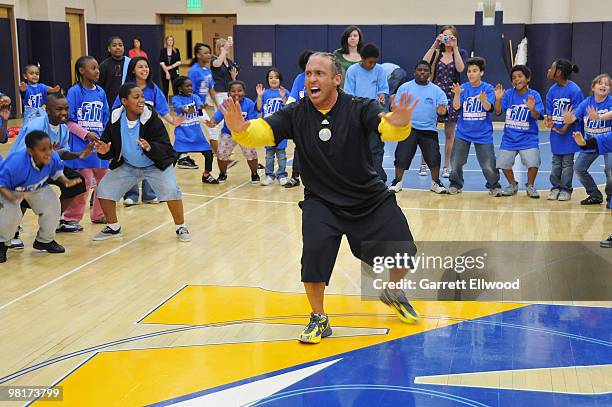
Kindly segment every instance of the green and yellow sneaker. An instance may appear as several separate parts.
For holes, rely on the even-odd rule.
[[[412,323],[416,322],[421,318],[417,312],[406,297],[405,293],[401,290],[391,291],[388,289],[381,291],[380,300],[385,304],[393,308],[393,309],[403,323]]]
[[[312,313],[311,314],[310,321],[301,334],[300,333],[299,341],[304,343],[308,343],[315,344],[320,342],[322,338],[328,337],[332,334],[332,330],[329,324],[328,316]]]

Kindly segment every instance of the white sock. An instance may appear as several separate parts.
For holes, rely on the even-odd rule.
[[[120,228],[121,227],[119,223],[118,222],[116,223],[108,223],[110,224],[106,225],[114,231],[118,231]]]
[[[178,231],[181,227],[185,227],[186,229],[186,225],[184,222],[183,224],[177,225],[175,225],[175,230]]]

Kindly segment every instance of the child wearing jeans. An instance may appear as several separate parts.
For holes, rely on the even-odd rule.
[[[499,181],[500,177],[499,172],[495,165],[496,160],[493,142],[493,127],[490,115],[496,100],[493,85],[482,81],[485,70],[485,59],[477,57],[466,60],[468,82],[461,85],[453,83],[453,110],[460,112],[451,154],[451,166],[449,195],[461,194],[464,183],[463,168],[467,161],[471,144],[473,143],[478,161],[486,181],[486,188],[490,191],[490,195],[497,197],[502,193]]]
[[[496,166],[501,169],[509,182],[509,186],[503,189],[502,196],[511,196],[517,194],[519,189],[512,170],[516,156],[520,155],[522,162],[528,169],[528,176],[526,192],[529,197],[536,199],[540,197],[534,185],[538,170],[541,163],[539,150],[538,129],[537,121],[544,116],[544,107],[539,92],[528,88],[531,75],[530,69],[524,65],[516,65],[511,70],[511,77],[513,88],[505,91],[500,83],[495,86],[495,111],[498,116],[505,110],[505,123],[501,146],[497,157]]]
[[[98,185],[97,192],[108,225],[92,239],[96,242],[121,236],[121,227],[117,219],[116,204],[131,187],[141,179],[149,181],[159,200],[166,202],[174,220],[176,236],[182,242],[190,241],[191,237],[185,224],[181,191],[176,181],[173,165],[177,157],[163,122],[145,102],[143,91],[137,84],[126,83],[118,90],[122,106],[113,110],[110,122],[106,127],[97,148],[100,159],[110,160],[110,170]]]
[[[39,82],[40,76],[40,70],[38,66],[34,64],[29,64],[25,66],[23,73],[23,77],[25,81],[20,83],[19,88],[21,95],[24,110],[23,111],[23,125],[27,124],[30,120],[44,115],[45,111],[43,107],[48,93],[55,93],[60,91],[59,85],[52,87]]]
[[[270,68],[266,75],[266,80],[268,89],[264,89],[263,83],[256,86],[257,98],[256,106],[258,111],[262,112],[262,117],[266,118],[284,107],[287,101],[287,93],[284,87],[281,86],[282,80],[282,74],[278,68]],[[266,162],[265,169],[266,177],[261,181],[261,185],[267,186],[273,183],[276,178],[281,186],[285,186],[288,182],[286,168],[286,154],[287,140],[284,140],[276,146],[266,146]],[[278,161],[278,169],[276,173],[274,172],[275,156]]]
[[[33,245],[34,249],[51,253],[64,253],[65,249],[55,241],[55,231],[60,218],[60,200],[48,184],[49,178],[69,188],[82,182],[81,178],[67,179],[63,173],[63,163],[58,154],[54,150],[49,136],[42,131],[35,130],[29,133],[25,139],[27,149],[11,154],[0,165],[0,263],[5,263],[7,250],[23,216],[20,204],[25,197],[32,210],[38,215],[39,230]]]
[[[592,94],[588,97],[576,108],[575,112],[570,109],[564,113],[564,120],[567,125],[578,121],[584,133],[584,137],[587,141],[592,138],[610,133],[612,126],[612,120],[608,117],[612,107],[612,96],[610,96],[610,89],[612,81],[608,74],[600,74],[593,79],[591,86]],[[581,205],[597,205],[603,203],[603,196],[588,170],[599,155],[596,149],[581,149],[576,161],[575,168],[576,175],[585,188],[588,197],[581,201]],[[612,196],[612,153],[603,154],[605,164],[606,184],[605,190],[607,197],[608,207]]]
[[[569,108],[575,109],[582,101],[584,97],[579,86],[569,79],[570,75],[574,72],[578,72],[579,68],[566,59],[557,59],[552,64],[547,73],[547,79],[555,81],[549,90],[546,97],[546,108],[547,114],[545,118],[546,127],[551,128],[550,137],[551,150],[553,154],[550,181],[552,185],[548,200],[570,201],[573,189],[572,185],[574,161],[574,154],[579,149],[572,136],[573,132],[579,130],[579,123],[565,124],[563,118],[563,112]]]

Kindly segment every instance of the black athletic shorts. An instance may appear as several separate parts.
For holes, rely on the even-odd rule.
[[[396,145],[394,167],[408,170],[413,159],[417,151],[417,146],[421,148],[422,156],[429,168],[439,168],[441,163],[441,157],[437,131],[420,130],[412,128],[410,136]]]
[[[59,187],[61,192],[60,199],[64,199],[76,197],[82,193],[86,192],[86,187],[85,180],[82,175],[78,172],[68,167],[64,167],[63,173],[66,178],[71,179],[77,178],[81,178],[82,182],[74,186],[67,188],[62,184],[53,180],[49,179],[48,183],[51,185],[55,185]],[[21,201],[21,207],[25,209],[31,208],[25,199]]]
[[[350,220],[337,215],[322,201],[315,199],[306,199],[298,204],[302,210],[302,225],[303,243],[301,282],[324,282],[328,285],[332,273],[341,241],[342,235],[346,235],[353,255],[372,266],[374,256],[383,255],[394,255],[398,250],[411,256],[416,254],[416,247],[405,216],[397,204],[393,194],[368,216],[355,220]],[[363,245],[368,242],[367,254],[363,249]],[[385,242],[398,242],[394,244],[385,244]]]

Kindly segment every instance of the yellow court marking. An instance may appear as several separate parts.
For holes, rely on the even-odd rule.
[[[335,338],[331,337],[314,346],[299,344],[297,340],[245,343],[103,352],[97,355],[58,384],[64,387],[64,405],[85,406],[126,406],[150,404],[196,392],[365,347],[455,324],[462,320],[479,318],[525,306],[524,304],[461,302],[415,302],[415,306],[426,318],[414,325],[403,324],[394,316],[389,315],[390,309],[378,301],[362,301],[360,296],[330,295],[325,299],[332,326],[352,326],[389,329],[389,334]],[[301,325],[307,322],[305,311],[309,309],[305,294],[284,293],[246,287],[187,286],[144,319],[142,323],[171,324],[209,324],[271,317],[270,322],[280,324],[297,323]],[[296,326],[296,338],[302,326]]]

